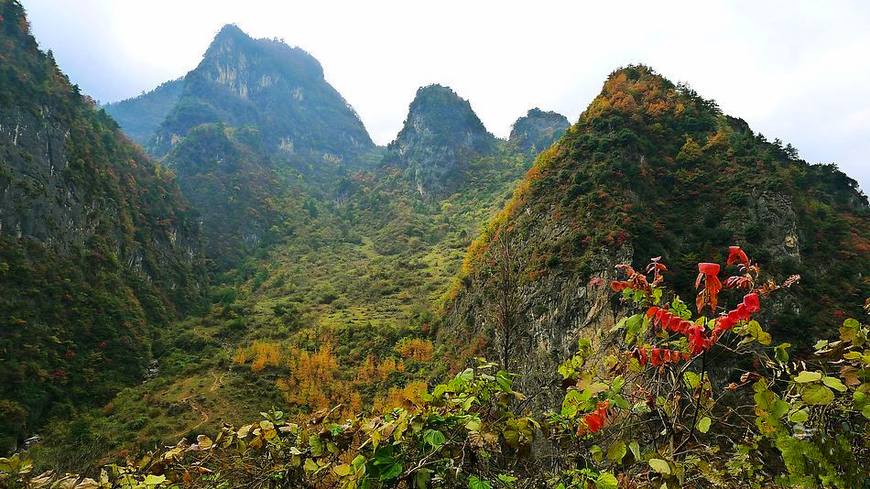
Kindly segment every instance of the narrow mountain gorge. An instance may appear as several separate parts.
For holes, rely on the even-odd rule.
[[[506,140],[491,134],[466,100],[448,86],[433,84],[418,88],[398,135],[386,146],[375,145],[353,107],[327,82],[321,64],[307,52],[274,39],[254,39],[232,23],[220,29],[194,69],[137,97],[99,107],[68,80],[49,53],[40,52],[18,1],[0,0],[0,456],[0,487],[371,487],[527,487],[590,488],[775,486],[847,488],[861,477],[861,434],[870,415],[866,326],[858,322],[870,293],[870,205],[856,182],[832,165],[807,163],[792,146],[767,139],[684,84],[674,84],[643,64],[618,68],[573,125],[561,114],[534,107],[515,121]],[[833,441],[821,427],[830,420],[850,428]]]

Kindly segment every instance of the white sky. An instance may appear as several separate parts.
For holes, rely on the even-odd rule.
[[[44,49],[52,49],[61,68],[86,92],[102,102],[124,99],[181,76],[195,66],[220,26],[234,22],[254,37],[279,37],[310,52],[322,63],[328,80],[355,107],[376,143],[385,144],[398,133],[417,86],[436,82],[448,85],[469,101],[491,132],[506,137],[513,121],[534,106],[563,113],[573,122],[596,95],[609,72],[628,63],[644,62],[675,82],[686,81],[704,97],[716,99],[726,113],[746,119],[755,131],[794,144],[810,162],[835,162],[867,190],[870,175],[870,1],[769,1],[673,2],[493,1],[473,0],[405,1],[127,0],[24,0],[36,38]]]

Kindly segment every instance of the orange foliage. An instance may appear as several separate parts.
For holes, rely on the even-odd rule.
[[[254,372],[260,372],[266,367],[278,367],[281,363],[280,344],[259,340],[253,342],[250,346],[237,350],[233,357],[233,362],[238,365],[244,365],[251,361],[251,370]]]
[[[372,413],[379,413],[396,408],[411,408],[420,403],[422,395],[427,392],[427,383],[420,381],[416,381],[408,384],[402,388],[391,388],[388,392],[385,398],[376,398],[373,402]]]
[[[330,393],[335,394],[339,391],[346,391],[345,386],[336,381],[335,375],[338,370],[338,363],[333,354],[331,343],[326,343],[317,352],[312,353],[296,348],[292,348],[288,365],[291,371],[290,375],[287,379],[278,381],[278,386],[284,393],[289,403],[307,406],[318,409],[324,409],[331,405]]]
[[[401,355],[404,359],[411,359],[419,361],[430,361],[432,358],[434,349],[431,341],[417,338],[403,340],[395,347],[395,351]]]

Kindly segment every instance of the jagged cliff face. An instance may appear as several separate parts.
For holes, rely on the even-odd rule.
[[[320,63],[303,50],[290,47],[277,40],[253,39],[233,25],[227,25],[216,36],[197,67],[177,82],[171,82],[144,96],[110,106],[109,110],[147,126],[175,92],[179,92],[172,106],[163,116],[146,148],[176,173],[183,192],[200,215],[206,251],[213,269],[221,271],[233,266],[245,254],[264,244],[270,229],[283,222],[274,204],[289,194],[330,193],[348,173],[365,167],[369,153],[377,151],[358,116],[336,90],[326,82]],[[128,123],[134,136],[140,129]]]
[[[469,160],[491,153],[496,148],[496,140],[487,130],[473,111],[468,101],[460,97],[450,88],[438,85],[430,85],[419,89],[410,106],[409,113],[398,136],[388,147],[388,159],[402,166],[407,177],[412,180],[421,196],[434,196],[443,195],[452,191],[461,180],[463,171],[467,168]]]
[[[781,280],[793,273],[804,277],[799,287],[778,295],[766,320],[775,337],[801,347],[840,323],[844,315],[858,315],[870,289],[863,275],[870,265],[870,210],[856,183],[829,165],[810,165],[798,159],[794,152],[753,133],[743,121],[722,115],[715,104],[641,66],[622,69],[611,75],[601,93],[557,145],[542,153],[511,201],[469,250],[454,301],[448,303],[444,336],[460,345],[474,344],[474,337],[486,338],[488,357],[508,357],[508,367],[532,376],[529,393],[544,395],[555,384],[554,367],[574,347],[579,336],[611,327],[618,306],[606,286],[617,263],[646,264],[651,257],[661,256],[671,269],[667,277],[685,299],[694,297],[692,283],[698,261],[723,261],[729,244],[740,244],[768,273]],[[510,325],[513,343],[507,356],[500,349],[504,323]],[[517,269],[505,287],[504,261],[515,260]],[[505,323],[492,303],[514,304]],[[503,301],[507,289],[512,300]]]
[[[0,420],[0,445],[8,446],[28,430],[36,428],[49,411],[64,403],[103,401],[114,390],[138,378],[149,357],[154,328],[197,304],[204,290],[197,225],[171,176],[159,169],[119,132],[117,125],[69,83],[51,58],[38,50],[20,6],[15,1],[0,3],[0,268]]]
[[[164,155],[196,126],[205,123],[221,123],[236,127],[251,125],[260,130],[264,148],[289,160],[295,155],[320,158],[325,161],[349,157],[371,149],[373,144],[358,116],[336,90],[326,82],[319,62],[303,50],[290,47],[277,40],[253,40],[236,26],[228,25],[219,32],[205,54],[201,63],[184,78],[184,87],[178,103],[158,129],[148,149],[158,156]]]
[[[550,111],[546,112],[534,107],[524,116],[519,118],[513,125],[509,138],[509,142],[521,151],[526,152],[537,153],[550,147],[570,126],[568,119],[563,115]]]
[[[184,86],[184,79],[168,81],[149,92],[133,98],[118,102],[107,104],[103,109],[120,125],[124,132],[135,142],[144,147],[151,141],[160,125],[175,106],[181,96]]]

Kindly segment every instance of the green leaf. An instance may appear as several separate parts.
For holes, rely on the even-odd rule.
[[[822,379],[822,374],[819,372],[801,371],[795,378],[794,376],[794,381],[798,383],[806,383],[815,382]]]
[[[627,448],[625,442],[620,440],[613,444],[608,448],[607,455],[607,459],[613,462],[621,462],[627,452]]]
[[[414,485],[415,489],[427,489],[433,470],[425,468],[421,468],[416,471],[414,477]]]
[[[865,405],[864,406],[862,410],[862,414],[865,418],[870,419],[870,403],[869,403]]]
[[[828,340],[818,340],[814,345],[814,349],[819,350],[827,346],[829,342]]]
[[[570,389],[566,394],[562,404],[561,413],[563,416],[572,417],[576,415],[581,405],[585,404],[590,398],[588,392],[581,392],[575,389]]]
[[[802,409],[789,414],[789,420],[793,423],[805,423],[809,418],[809,414],[807,410]]]
[[[158,475],[148,474],[143,481],[146,486],[156,486],[166,481],[165,475]]]
[[[624,377],[620,375],[613,379],[611,383],[610,389],[611,391],[616,393],[620,392],[625,383]]]
[[[780,419],[782,417],[786,415],[790,407],[788,403],[780,399],[776,399],[771,406],[770,411],[770,415],[776,419]]]
[[[386,468],[381,474],[379,478],[381,481],[385,481],[393,479],[397,477],[402,474],[402,465],[398,463],[393,463]]]
[[[600,446],[594,445],[589,448],[589,451],[592,456],[594,461],[599,462],[603,461],[604,457],[604,453]]]
[[[783,343],[775,347],[774,355],[776,360],[781,363],[787,363],[789,359],[789,355],[787,350],[791,347],[791,343]]]
[[[484,480],[473,475],[468,477],[468,489],[491,489],[491,485],[488,481]]]
[[[602,472],[595,481],[596,489],[617,489],[618,485],[618,481],[616,477],[612,473],[608,472]]]
[[[648,463],[653,470],[659,473],[664,474],[671,474],[670,466],[667,461],[657,458],[653,458],[648,461]]]
[[[683,378],[688,388],[693,390],[697,388],[700,383],[701,377],[696,373],[691,371],[687,371],[683,373]]]
[[[810,405],[824,405],[829,404],[833,401],[834,397],[833,391],[824,385],[811,385],[803,389],[801,395],[804,402]]]
[[[316,462],[312,459],[311,458],[307,458],[304,463],[303,467],[306,472],[316,472],[319,468],[319,467]]]
[[[342,464],[334,467],[333,472],[340,477],[344,477],[350,475],[352,471],[350,465],[346,464]]]
[[[437,430],[431,429],[425,431],[423,436],[423,440],[428,444],[434,448],[437,448],[441,446],[445,443],[446,439],[443,433]]]
[[[509,475],[510,474],[498,474],[497,476],[498,480],[508,487],[513,487],[514,483],[519,479],[517,477]]]
[[[844,320],[843,326],[839,327],[840,336],[841,340],[845,342],[853,342],[857,337],[857,332],[860,327],[860,323],[856,320],[852,318]]]
[[[631,451],[636,461],[640,461],[641,459],[640,447],[637,441],[633,441],[629,443],[629,448]]]
[[[845,392],[848,388],[837,378],[829,376],[826,376],[821,379],[825,385],[831,388],[840,392]]]
[[[698,431],[702,433],[707,433],[709,430],[711,426],[712,421],[711,418],[704,416],[706,417],[701,418],[698,423],[697,426]]]

